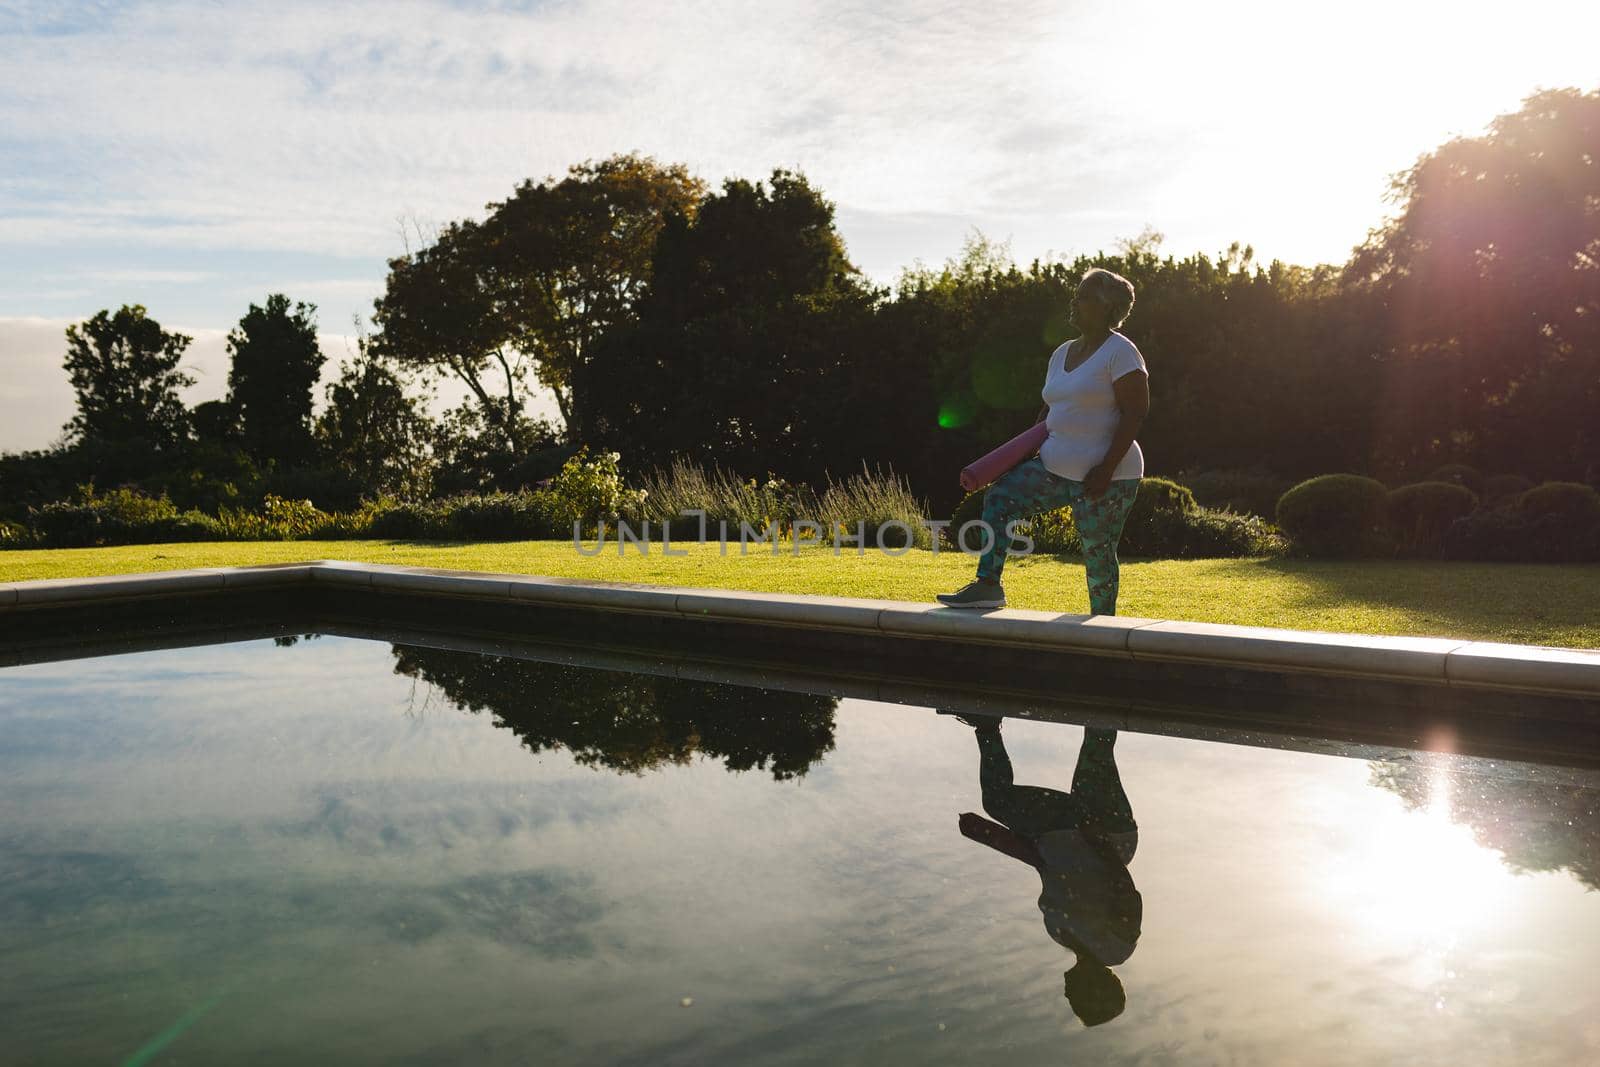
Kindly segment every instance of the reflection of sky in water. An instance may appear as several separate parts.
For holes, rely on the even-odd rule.
[[[0,671],[0,959],[0,1008],[12,1053],[29,1062],[120,1059],[180,1021],[169,1051],[199,1061],[736,1062],[1131,1062],[1143,1063],[1594,1062],[1600,1054],[1593,961],[1600,957],[1600,899],[1565,870],[1514,874],[1474,829],[1452,819],[1456,783],[1468,782],[1485,820],[1572,822],[1568,814],[1496,807],[1483,799],[1506,768],[1459,776],[1418,760],[1408,804],[1363,761],[1124,734],[1115,751],[1141,832],[1131,872],[1144,899],[1143,937],[1120,974],[1128,1009],[1110,1024],[1084,1030],[1062,999],[1062,973],[1074,960],[1042,929],[1035,872],[960,835],[957,813],[980,810],[973,731],[927,710],[841,701],[833,750],[795,781],[702,758],[633,775],[579,766],[560,748],[533,754],[484,714],[464,714],[425,683],[397,675],[389,646],[327,637],[283,649],[261,642]],[[1019,782],[1068,788],[1080,730],[1011,720],[1004,731]],[[1594,870],[1582,834],[1542,865]],[[1593,792],[1567,787],[1563,803],[1593,813]]]

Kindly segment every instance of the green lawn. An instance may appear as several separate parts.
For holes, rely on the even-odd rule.
[[[1437,635],[1600,649],[1600,565],[1534,565],[1380,561],[1320,562],[1259,559],[1245,560],[1124,562],[1119,610],[1123,615],[1383,634]],[[682,545],[687,557],[665,558],[657,546],[644,558],[634,550],[620,560],[611,546],[599,558],[582,557],[569,541],[441,544],[388,541],[290,542],[166,544],[108,548],[0,552],[0,581],[330,558],[452,568],[741,589],[858,596],[919,601],[957,587],[970,577],[974,561],[957,553],[915,551],[897,558],[870,551],[862,558],[817,547],[773,557],[769,549],[741,557],[735,544],[723,558],[715,545]],[[1010,562],[1006,584],[1011,606],[1073,612],[1088,610],[1082,567],[1068,559],[1038,556]]]

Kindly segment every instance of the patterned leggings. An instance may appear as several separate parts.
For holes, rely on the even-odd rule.
[[[1004,532],[1008,521],[1025,519],[1069,505],[1074,521],[1082,542],[1091,612],[1097,615],[1114,615],[1119,583],[1119,565],[1116,549],[1139,485],[1139,478],[1112,480],[1107,491],[1096,500],[1086,493],[1082,482],[1062,478],[1048,471],[1037,455],[1009,470],[989,487],[984,501],[983,520],[995,534],[993,545],[981,557],[977,572],[979,578],[1000,580],[1010,543]]]

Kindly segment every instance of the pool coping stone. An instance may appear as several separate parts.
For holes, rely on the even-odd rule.
[[[1324,674],[1600,698],[1600,651],[1442,638],[1367,635],[1114,616],[1093,616],[1014,609],[972,611],[931,604],[805,594],[772,593],[321,560],[316,561],[0,583],[0,612],[115,599],[150,598],[312,584],[465,600],[511,601],[571,608],[851,633],[1050,649],[1125,660],[1197,664],[1268,672]]]

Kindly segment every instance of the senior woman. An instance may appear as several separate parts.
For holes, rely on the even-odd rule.
[[[955,593],[938,595],[937,600],[950,607],[995,608],[1006,605],[1001,576],[1010,544],[1006,524],[1070,505],[1082,541],[1091,612],[1097,615],[1115,615],[1119,570],[1116,548],[1143,473],[1143,456],[1135,437],[1149,408],[1148,373],[1144,359],[1132,341],[1118,331],[1134,303],[1134,286],[1119,274],[1096,268],[1084,273],[1073,298],[1073,317],[1081,336],[1056,348],[1050,358],[1041,395],[1045,405],[1040,414],[1050,433],[1036,455],[1012,468],[988,487],[982,517],[993,536],[977,567],[977,579]]]

